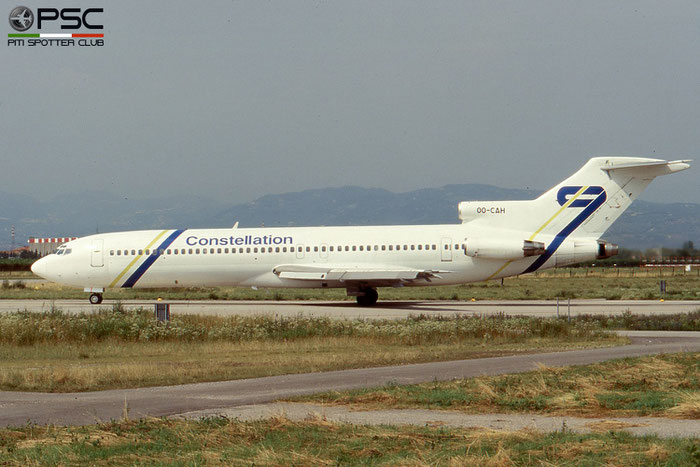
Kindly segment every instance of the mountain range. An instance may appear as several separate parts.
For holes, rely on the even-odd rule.
[[[510,189],[478,184],[461,184],[396,193],[382,189],[351,186],[307,190],[299,192],[267,195],[247,203],[233,204],[227,200],[188,196],[164,198],[134,199],[103,192],[86,192],[59,196],[44,203],[28,196],[0,192],[0,251],[11,247],[11,225],[16,227],[16,246],[26,245],[29,237],[85,236],[93,233],[142,229],[229,227],[238,221],[240,227],[274,226],[435,224],[458,223],[457,205],[460,201],[483,200],[533,199],[542,192],[537,190]],[[700,245],[700,203],[659,203],[636,201],[606,233],[605,239],[628,249],[645,249],[661,247],[677,248],[688,240]]]

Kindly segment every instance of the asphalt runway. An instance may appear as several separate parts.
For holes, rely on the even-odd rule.
[[[524,372],[535,368],[539,364],[555,367],[573,365],[582,365],[612,359],[637,356],[688,351],[700,351],[700,332],[626,331],[632,341],[630,345],[612,348],[604,348],[478,359],[418,364],[317,373],[301,374],[187,385],[79,393],[57,394],[0,391],[0,426],[17,426],[29,423],[67,425],[79,425],[121,419],[126,412],[131,419],[152,416],[171,416],[199,411],[225,410],[235,407],[265,403],[288,397],[326,391],[381,386],[388,383],[407,384],[488,375]]]
[[[434,316],[506,314],[510,315],[557,316],[557,301],[478,301],[474,302],[454,301],[381,301],[371,308],[360,307],[353,301],[341,301],[169,301],[171,314],[235,315],[248,316],[259,315],[282,316],[295,316],[301,313],[308,316],[321,316],[334,318],[397,319],[419,314]],[[628,311],[638,314],[669,314],[694,311],[700,309],[700,301],[619,300],[611,301],[600,299],[583,299],[567,301],[561,300],[558,307],[560,316],[584,314],[618,314]],[[55,308],[71,313],[90,312],[103,308],[110,309],[115,302],[107,299],[100,305],[91,305],[86,298],[82,300],[0,300],[0,313],[22,310],[37,312],[48,311]],[[157,300],[129,300],[121,303],[125,308],[153,307]]]

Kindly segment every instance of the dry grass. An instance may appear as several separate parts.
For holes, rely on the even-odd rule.
[[[556,339],[545,342],[539,339],[536,344],[495,344],[486,350],[479,341],[418,346],[384,343],[379,339],[350,337],[327,337],[285,341],[219,342],[184,343],[180,342],[99,342],[88,345],[36,344],[31,347],[0,345],[0,388],[7,390],[65,392],[180,384],[207,381],[217,381],[275,375],[446,360],[476,358],[556,349],[564,345]],[[593,344],[580,344],[568,344],[574,348]]]
[[[528,412],[589,417],[660,416],[673,418],[700,419],[700,353],[689,353],[620,360],[579,367],[553,368],[541,366],[535,371],[519,374],[430,383],[408,386],[387,386],[382,388],[329,393],[299,398],[295,400],[310,400],[335,405],[349,405],[354,409],[423,408],[457,410],[471,413]]]
[[[0,315],[0,389],[65,392],[214,381],[306,372],[313,372],[388,365],[499,356],[530,352],[619,345],[627,339],[599,331],[587,324],[569,324],[561,320],[534,318],[439,318],[413,317],[402,320],[339,320],[298,316],[287,318],[263,317],[229,317],[178,315],[166,325],[156,322],[150,313],[137,310],[126,312],[103,310],[98,313],[71,315],[56,311],[41,313],[20,312]]]
[[[692,391],[676,391],[678,403],[666,411],[667,415],[672,418],[689,419],[700,419],[700,392]]]
[[[530,465],[645,465],[649,464],[692,465],[698,460],[696,440],[672,440],[649,437],[640,438],[613,432],[583,435],[559,432],[544,434],[528,430],[505,432],[482,429],[463,429],[419,427],[357,426],[329,422],[320,416],[299,422],[291,421],[280,414],[270,419],[256,422],[240,422],[223,418],[213,418],[196,421],[154,419],[80,427],[47,427],[29,426],[0,430],[0,462],[8,466],[59,465],[106,465],[159,464],[194,465],[341,465],[459,466],[468,465],[493,466]]]

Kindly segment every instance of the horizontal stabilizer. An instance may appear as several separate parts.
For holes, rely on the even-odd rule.
[[[650,161],[642,162],[614,163],[614,162],[600,168],[609,173],[612,171],[627,169],[644,169],[645,174],[655,177],[658,176],[678,172],[689,168],[691,160],[679,160],[673,161],[654,160]]]

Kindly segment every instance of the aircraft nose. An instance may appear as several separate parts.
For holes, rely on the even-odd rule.
[[[34,274],[43,278],[46,278],[46,258],[42,258],[34,262],[31,266],[31,270]]]

